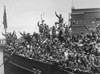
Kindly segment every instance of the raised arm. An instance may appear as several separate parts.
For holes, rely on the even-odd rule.
[[[55,12],[55,15],[59,18],[58,14]]]

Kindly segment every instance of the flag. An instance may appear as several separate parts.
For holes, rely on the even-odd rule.
[[[4,12],[3,19],[4,29],[8,28],[7,27],[7,20],[6,11],[6,7],[4,5]]]

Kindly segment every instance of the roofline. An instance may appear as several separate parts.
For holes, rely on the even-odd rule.
[[[75,8],[71,10],[87,10],[96,9],[100,9],[100,8]]]
[[[72,9],[72,13],[77,13],[84,14],[86,12],[100,12],[100,8],[85,8],[81,9]]]

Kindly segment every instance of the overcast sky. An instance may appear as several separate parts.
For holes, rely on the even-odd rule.
[[[38,30],[37,23],[37,22],[41,20],[41,14],[43,14],[43,18],[45,19],[45,23],[46,23],[51,26],[54,25],[55,21],[58,21],[57,17],[55,15],[55,11],[59,14],[61,13],[62,14],[64,18],[64,22],[68,22],[68,13],[72,12],[71,11],[72,4],[72,0],[0,0],[0,38],[4,38],[1,33],[1,32],[5,32],[4,31],[2,23],[3,19],[4,5],[6,5],[7,12],[7,16],[8,30],[6,31],[11,32],[14,30],[16,31],[18,36],[19,36],[18,32],[21,31],[21,32],[25,31],[28,32],[33,33],[33,31],[37,31]],[[100,8],[100,0],[73,0],[73,4],[75,8]]]

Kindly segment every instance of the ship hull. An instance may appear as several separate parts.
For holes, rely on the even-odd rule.
[[[3,54],[4,54],[4,58],[3,58],[5,63],[4,64],[4,73],[7,74],[70,74],[70,72],[65,70],[61,69],[55,65],[44,63],[40,61],[38,61],[24,57],[16,54],[14,54],[10,56],[8,55],[10,55],[9,52],[4,51]]]

